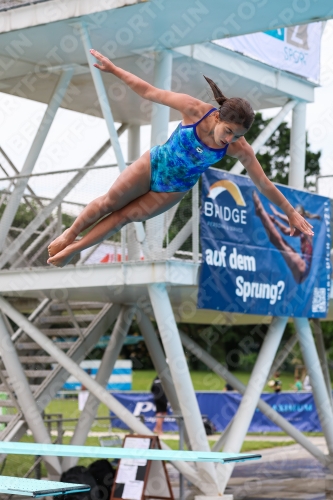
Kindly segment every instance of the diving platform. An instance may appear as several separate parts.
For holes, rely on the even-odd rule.
[[[69,265],[63,268],[45,267],[37,267],[3,270],[0,274],[0,294],[8,298],[40,299],[41,294],[49,299],[67,300],[74,301],[95,302],[130,305],[139,304],[151,304],[147,287],[153,284],[165,284],[177,322],[184,323],[227,325],[256,324],[269,324],[272,318],[268,316],[248,315],[204,309],[197,309],[197,299],[200,264],[189,260],[168,259],[157,261],[137,261],[120,263],[80,265],[81,266]],[[329,313],[322,321],[329,321],[333,319],[333,297],[331,297]]]

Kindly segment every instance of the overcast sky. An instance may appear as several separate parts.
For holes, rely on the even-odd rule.
[[[33,172],[41,172],[81,167],[107,139],[108,135],[104,120],[98,118],[86,117],[78,113],[60,109],[53,124]],[[307,129],[311,149],[315,151],[322,150],[321,174],[333,173],[333,21],[328,21],[322,38],[321,61],[321,87],[315,90],[315,103],[307,105]],[[19,170],[22,167],[42,115],[45,109],[45,105],[0,93],[0,144]],[[108,169],[86,175],[77,188],[70,193],[68,199],[78,202],[86,203],[104,192],[107,186],[111,185],[117,175],[117,169]],[[71,176],[63,174],[37,178],[29,183],[40,196],[53,197],[68,181]],[[149,150],[150,138],[150,126],[142,127],[141,142],[141,151]],[[326,180],[320,182],[320,194],[333,197],[333,177],[331,183]],[[115,158],[111,150],[100,160],[99,165],[115,163]],[[126,160],[127,135],[126,133],[120,138]],[[264,111],[266,116],[274,116],[278,109]],[[177,123],[170,123],[171,132]],[[7,183],[0,182],[0,186],[4,187]]]

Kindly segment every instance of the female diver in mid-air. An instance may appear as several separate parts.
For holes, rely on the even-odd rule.
[[[164,145],[153,147],[123,171],[106,194],[88,204],[70,227],[49,245],[49,256],[48,263],[62,267],[69,263],[75,254],[110,237],[129,222],[144,221],[167,210],[180,201],[183,197],[195,184],[204,171],[227,154],[241,161],[256,186],[271,202],[280,207],[288,218],[292,235],[296,228],[303,233],[312,235],[312,227],[290,204],[282,194],[265,175],[252,149],[243,136],[251,127],[254,117],[254,112],[249,102],[241,98],[226,98],[213,81],[205,77],[213,92],[215,99],[219,105],[218,110],[209,104],[185,94],[158,89],[134,75],[114,65],[111,61],[95,50],[91,50],[91,54],[100,62],[95,67],[102,71],[111,73],[119,78],[142,98],[174,108],[182,113],[182,122]],[[79,240],[75,241],[77,235],[97,222],[97,224]]]

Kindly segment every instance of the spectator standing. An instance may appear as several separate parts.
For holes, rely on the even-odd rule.
[[[159,435],[163,434],[163,418],[158,418],[167,415],[167,409],[168,401],[163,389],[162,384],[160,379],[157,375],[152,383],[151,390],[153,396],[156,409],[156,422],[155,427],[153,431]]]
[[[310,381],[309,375],[307,373],[306,375],[303,382],[303,389],[306,391],[310,392],[312,391],[312,387]]]
[[[295,378],[295,382],[293,386],[291,386],[296,392],[300,392],[303,388],[303,385],[299,376],[296,376]]]
[[[282,389],[282,381],[280,379],[280,372],[276,372],[274,375],[273,379],[274,381],[274,385],[273,389],[275,393],[280,393]]]
[[[268,386],[272,389],[273,389],[274,393],[280,393],[282,389],[282,382],[280,379],[280,372],[275,372],[273,378],[273,379],[268,382]]]

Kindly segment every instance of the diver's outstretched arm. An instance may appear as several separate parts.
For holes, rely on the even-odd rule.
[[[89,52],[99,61],[93,65],[103,72],[111,73],[120,79],[136,93],[145,99],[174,108],[190,118],[195,122],[203,116],[212,106],[187,94],[168,91],[155,87],[144,80],[129,72],[124,70],[113,63],[106,57],[92,48]]]
[[[243,164],[250,177],[260,192],[264,194],[271,202],[280,207],[287,216],[291,231],[291,235],[293,235],[296,227],[302,232],[311,236],[313,235],[312,226],[296,211],[285,197],[267,177],[256,157],[252,148],[247,142],[243,136],[235,142],[229,145],[228,150],[228,155],[235,157]]]

